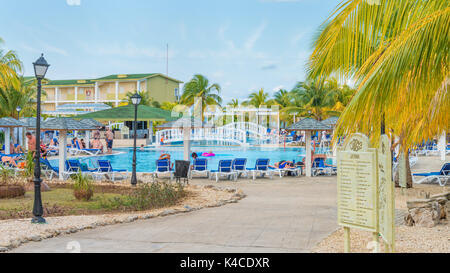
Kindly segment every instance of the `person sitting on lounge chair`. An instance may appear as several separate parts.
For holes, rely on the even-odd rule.
[[[269,167],[277,169],[290,169],[294,168],[294,163],[290,161],[288,161],[282,160],[284,161],[277,162],[273,165],[275,166],[269,166]]]
[[[171,162],[171,157],[170,154],[164,153],[162,154],[161,154],[159,158],[158,159],[158,160],[162,160],[166,159],[170,162],[172,163],[171,164],[170,169],[173,169],[173,163]]]
[[[80,148],[82,149],[86,149],[87,147],[86,148],[86,144],[84,140],[85,139],[81,139],[79,145],[80,143]]]
[[[3,156],[2,158],[1,156],[1,162],[14,167],[18,167],[17,162],[19,159],[19,157],[18,156],[14,157],[7,156]]]
[[[101,139],[94,139],[93,141],[92,139],[91,146],[92,144],[92,149],[99,149],[101,154],[103,151],[103,145],[100,140]]]

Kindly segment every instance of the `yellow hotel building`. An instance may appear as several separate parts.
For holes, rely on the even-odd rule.
[[[148,74],[117,74],[95,79],[63,80],[51,80],[42,86],[46,94],[42,99],[43,111],[55,111],[58,106],[66,104],[83,104],[112,103],[117,106],[126,99],[126,92],[144,91],[148,92],[153,99],[161,103],[166,101],[173,102],[178,101],[180,94],[180,85],[182,81],[177,80],[160,73],[150,73]]]

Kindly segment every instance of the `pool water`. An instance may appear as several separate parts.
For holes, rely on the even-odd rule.
[[[216,155],[213,157],[204,157],[208,159],[208,169],[212,170],[217,169],[219,161],[223,159],[247,158],[247,168],[254,167],[258,158],[269,158],[271,164],[284,160],[297,162],[302,161],[305,155],[305,148],[277,148],[255,147],[227,147],[223,146],[215,147],[205,146],[203,147],[192,147],[190,151],[195,152],[199,155],[206,153],[212,152]],[[183,160],[183,146],[175,147],[146,148],[144,151],[137,149],[137,172],[153,172],[156,168],[156,161],[162,153],[167,153],[171,155],[171,161],[179,160]],[[106,155],[80,158],[80,162],[88,164],[92,168],[97,159],[105,160],[109,160],[115,169],[123,169],[132,170],[132,162],[133,152],[132,148],[119,148],[114,150],[118,154],[110,155]],[[57,166],[59,160],[51,160],[52,165]],[[318,149],[316,153],[324,153],[327,151]]]

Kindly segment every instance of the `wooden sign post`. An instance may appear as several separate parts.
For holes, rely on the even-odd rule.
[[[372,232],[374,241],[378,243],[378,227],[377,188],[378,184],[377,173],[377,150],[369,147],[369,139],[365,135],[357,133],[346,140],[343,150],[338,152],[337,160],[338,170],[338,224],[344,227],[345,237],[345,243],[344,247],[346,253],[350,252],[350,228],[357,228]]]
[[[379,149],[369,148],[369,139],[365,135],[357,133],[349,137],[345,142],[343,150],[339,151],[337,155],[338,173],[338,224],[344,227],[344,250],[346,253],[350,252],[350,228],[356,228],[372,232],[375,252],[379,251],[379,234],[383,240],[386,252],[395,252],[395,208],[394,183],[392,180],[391,148],[389,139],[386,135],[382,135],[380,140]]]
[[[387,135],[381,135],[378,151],[378,220],[379,232],[385,244],[385,252],[395,252],[395,198],[394,183],[392,180],[392,172],[391,149],[390,141]]]

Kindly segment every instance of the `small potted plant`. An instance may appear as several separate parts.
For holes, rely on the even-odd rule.
[[[94,194],[94,189],[93,182],[91,178],[79,172],[78,174],[74,175],[72,179],[74,182],[74,195],[77,200],[89,201],[93,196]]]

